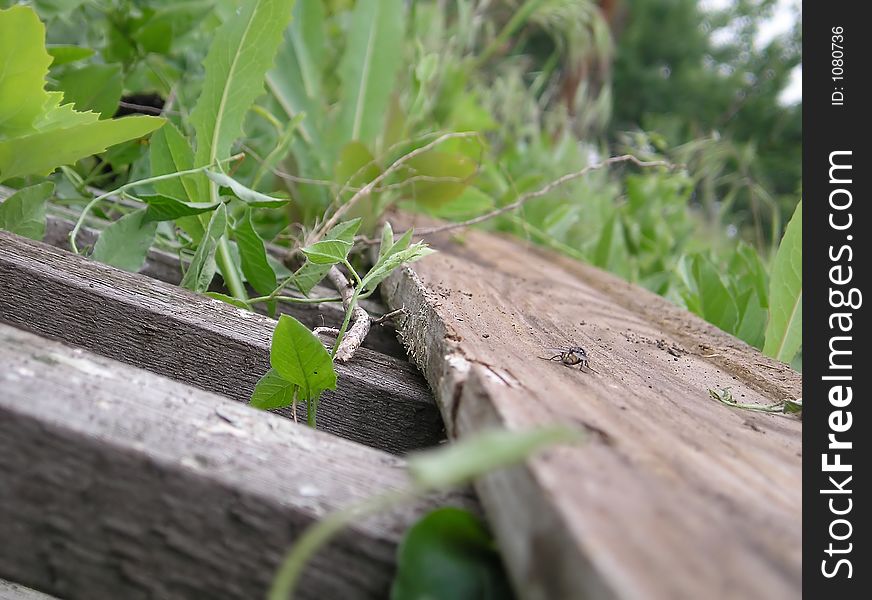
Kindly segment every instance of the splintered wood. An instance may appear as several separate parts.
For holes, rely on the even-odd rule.
[[[459,243],[446,236],[428,239],[440,252],[399,271],[383,284],[382,294],[391,308],[405,307],[409,314],[401,330],[409,350],[434,389],[449,433],[458,439],[492,425],[521,430],[552,422],[574,424],[589,431],[587,444],[553,449],[515,468],[485,476],[476,486],[519,593],[526,598],[776,599],[801,596],[801,422],[794,417],[742,411],[712,401],[708,389],[728,388],[738,402],[766,404],[801,396],[801,375],[655,295],[588,266],[493,235],[467,231]],[[573,346],[583,346],[596,373],[542,359]],[[404,216],[395,231],[415,223]]]

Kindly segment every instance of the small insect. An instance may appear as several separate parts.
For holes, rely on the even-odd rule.
[[[593,372],[597,372],[590,367],[589,360],[586,350],[579,346],[572,346],[565,350],[554,348],[551,349],[559,352],[549,358],[539,357],[549,361],[558,360],[565,365],[571,367],[579,364],[579,370],[587,369]]]

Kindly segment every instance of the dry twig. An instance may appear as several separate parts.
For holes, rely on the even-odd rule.
[[[356,304],[352,316],[352,323],[342,340],[335,354],[335,359],[342,363],[351,359],[364,340],[370,329],[371,319],[367,311]],[[343,300],[343,306],[347,311],[354,293],[354,288],[346,276],[341,272],[337,266],[333,266],[327,274],[327,278],[336,289]]]

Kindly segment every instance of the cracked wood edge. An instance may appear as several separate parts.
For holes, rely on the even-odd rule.
[[[403,460],[389,454],[346,441],[131,366],[0,324],[0,501],[0,576],[70,600],[97,598],[221,598],[246,600],[263,596],[282,557],[305,526],[331,512],[385,491],[405,488],[408,482]],[[468,491],[433,496],[356,522],[320,551],[305,570],[299,591],[303,598],[385,598],[394,572],[397,547],[407,527],[428,510],[447,504],[477,510]]]
[[[573,422],[594,434],[581,448],[557,449],[517,467],[480,478],[476,486],[519,593],[524,598],[790,598],[799,593],[801,577],[801,423],[792,417],[753,414],[720,405],[708,398],[706,386],[731,385],[743,401],[765,403],[799,394],[801,376],[656,296],[599,271],[499,237],[470,231],[462,244],[430,239],[440,252],[393,274],[383,285],[382,295],[390,308],[404,306],[410,313],[399,333],[435,391],[450,435],[459,438],[488,426],[522,429],[548,422]],[[535,360],[544,346],[577,342],[588,348],[595,375]],[[723,355],[707,358],[714,347]]]
[[[138,274],[131,274],[43,244],[0,231],[0,320],[52,337],[246,403],[258,379],[269,370],[269,345],[276,321]],[[363,348],[350,363],[337,364],[338,390],[325,392],[319,405],[318,424],[324,431],[397,454],[438,444],[444,437],[441,417],[426,383],[413,364]],[[290,408],[276,411],[290,417]]]

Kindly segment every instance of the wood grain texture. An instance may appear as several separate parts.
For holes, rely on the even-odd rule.
[[[269,341],[276,321],[138,274],[132,274],[5,232],[0,232],[0,320],[52,337],[246,403],[258,379],[269,369]],[[444,437],[442,421],[427,384],[415,367],[404,361],[362,348],[353,361],[337,366],[339,381],[336,392],[325,392],[319,405],[318,422],[322,430],[374,447],[397,453],[438,444]],[[281,415],[290,416],[290,409],[280,409]]]
[[[450,434],[460,438],[490,425],[518,429],[554,422],[577,424],[590,432],[589,442],[579,447],[555,449],[521,467],[485,476],[476,486],[520,595],[525,598],[766,599],[795,598],[801,596],[801,422],[794,417],[748,412],[724,406],[709,398],[708,389],[728,387],[739,402],[764,404],[800,396],[802,376],[657,296],[596,269],[497,236],[468,231],[457,244],[445,238],[428,239],[440,252],[397,272],[383,284],[382,294],[389,306],[405,305],[411,314],[401,335],[434,389]],[[547,347],[586,347],[594,374],[538,358],[554,355]],[[414,222],[407,216],[394,226],[399,231]]]
[[[26,587],[20,584],[0,579],[0,600],[56,600],[56,598],[42,593]]]
[[[339,328],[343,320],[344,312],[339,304],[331,303],[302,305],[298,304],[279,303],[277,309],[279,313],[291,315],[310,328],[322,326]],[[168,283],[179,284],[182,278],[179,255],[156,248],[151,248],[139,273]],[[76,211],[60,206],[50,205],[43,242],[69,251],[69,235],[78,216]],[[391,321],[372,328],[363,345],[369,349],[405,360],[406,355],[396,336],[396,331]],[[93,247],[100,233],[110,223],[90,215],[77,235],[77,245],[82,249]],[[361,301],[361,305],[374,319],[387,312],[376,296]],[[318,297],[337,297],[337,291],[319,284],[312,290],[311,295]],[[15,191],[10,188],[0,186],[0,203]],[[220,276],[215,279],[212,290],[227,293],[220,281]],[[281,248],[267,245],[272,254],[279,256]],[[264,306],[256,306],[257,311],[265,314]],[[108,203],[107,210],[111,209],[112,204]],[[130,208],[137,208],[137,202]]]
[[[305,526],[331,512],[385,491],[402,489],[408,484],[402,459],[329,435],[130,366],[0,324],[0,499],[0,576],[67,599],[208,598],[261,599],[282,556]],[[302,580],[301,598],[386,598],[394,566],[396,547],[406,528],[425,512],[440,504],[475,508],[467,493],[437,496],[357,522],[317,555]]]

